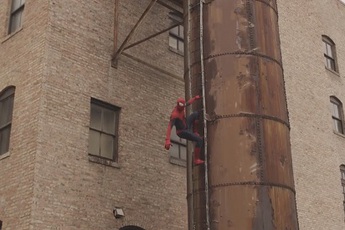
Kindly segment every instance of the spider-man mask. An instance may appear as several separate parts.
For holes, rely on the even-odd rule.
[[[182,98],[178,98],[177,103],[177,109],[180,111],[184,110],[185,105],[186,103],[184,99]]]

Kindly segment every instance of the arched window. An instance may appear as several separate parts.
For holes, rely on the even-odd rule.
[[[146,230],[142,228],[135,226],[131,225],[129,226],[125,226],[119,229],[120,230]]]
[[[336,51],[335,47],[335,43],[328,37],[323,35],[322,38],[324,50],[324,53],[325,67],[330,70],[338,72],[337,67]]]
[[[332,113],[333,127],[335,132],[339,133],[344,134],[344,123],[343,112],[343,108],[342,104],[340,100],[333,96],[330,97],[330,98]]]
[[[15,87],[11,86],[11,87],[6,88],[1,92],[0,93],[0,155],[4,154],[4,153],[8,152],[9,148],[10,136],[12,120],[13,107],[14,97]]]

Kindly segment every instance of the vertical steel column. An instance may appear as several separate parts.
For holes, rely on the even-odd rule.
[[[184,11],[189,13],[189,20],[187,24],[185,21],[185,27],[188,32],[189,36],[188,35],[187,53],[189,61],[185,66],[189,71],[190,76],[189,81],[185,83],[190,87],[189,88],[192,95],[203,95],[203,100],[197,102],[193,104],[193,110],[201,110],[206,106],[204,70],[203,61],[203,30],[201,28],[203,23],[202,8],[203,1],[199,0],[188,0],[188,4],[184,3]],[[189,225],[189,229],[202,229],[208,230],[210,227],[207,190],[208,190],[208,177],[204,177],[207,175],[207,158],[206,163],[198,166],[194,166],[191,171],[192,173],[192,192],[191,196],[193,200],[192,202],[193,208],[193,214],[191,222],[193,223],[193,228]],[[206,137],[207,133],[206,124],[204,123],[199,125],[199,133]],[[206,147],[207,145],[207,138],[205,138]],[[207,111],[203,110],[203,114]]]
[[[184,47],[184,68],[185,94],[187,99],[192,98],[191,79],[190,66],[190,56],[189,52],[190,38],[190,14],[188,8],[190,0],[183,1],[184,35],[185,40]],[[187,151],[187,171],[186,175],[187,181],[187,194],[188,220],[188,229],[191,230],[193,229],[194,222],[193,219],[194,214],[193,209],[193,190],[192,167],[192,162],[191,147],[191,143],[188,142]],[[190,107],[187,107],[187,114],[191,114]]]
[[[206,116],[206,109],[207,111],[206,103],[206,99],[205,78],[204,55],[204,51],[203,44],[204,46],[203,35],[203,13],[204,1],[206,0],[199,0],[199,32],[200,36],[199,41],[200,39],[200,64],[201,84],[202,98],[203,118],[207,117]],[[209,200],[209,196],[208,169],[208,153],[207,149],[208,145],[207,138],[207,125],[204,119],[203,123],[203,127],[204,149],[204,157],[205,161],[204,168],[204,172],[205,178],[204,176],[205,184],[205,217],[206,217],[205,221],[206,221],[205,226],[207,230],[210,230],[210,219]]]
[[[278,14],[276,0],[209,0],[203,10],[199,0],[190,0],[189,8],[191,21],[189,52],[189,67],[192,94],[200,94],[205,83],[206,112],[214,119],[207,126],[208,175],[203,166],[193,167],[193,198],[194,228],[200,230],[207,230],[207,199],[210,199],[210,229],[215,230],[231,229],[276,230],[286,229],[293,230],[299,229],[297,216],[290,144],[290,131],[283,73],[278,26]],[[203,63],[205,68],[205,81],[202,81]],[[203,107],[199,102],[194,109],[199,109]],[[197,21],[203,13],[202,21]],[[208,197],[206,192],[208,188],[210,193]],[[205,57],[200,61],[203,53]]]

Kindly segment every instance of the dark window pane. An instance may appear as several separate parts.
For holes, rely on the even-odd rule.
[[[12,12],[13,12],[18,9],[21,5],[21,0],[12,0]]]
[[[101,156],[106,158],[113,159],[114,145],[114,137],[109,135],[103,134],[101,136]]]
[[[172,143],[172,145],[169,150],[170,156],[174,158],[177,158],[178,160],[179,156],[179,145],[176,143]]]
[[[183,26],[179,26],[179,37],[183,39],[184,39],[184,27]]]
[[[0,102],[0,128],[7,124],[11,123],[13,107],[13,96],[11,96],[1,101]]]
[[[170,35],[169,40],[169,46],[175,49],[179,48],[178,47],[177,43],[178,41],[175,37],[171,37]]]
[[[14,32],[21,27],[22,17],[22,13],[23,11],[21,10],[11,15],[10,23],[10,27],[9,32],[10,34]]]
[[[335,62],[332,58],[330,61],[330,69],[334,70],[335,71],[336,70],[335,66]]]
[[[118,129],[117,125],[119,117],[119,109],[116,107],[93,99],[91,100],[90,123],[89,150],[90,154],[99,156],[116,161],[117,159],[117,129]]]
[[[178,137],[176,133],[176,129],[175,126],[174,126],[171,131],[171,134],[170,139],[176,142],[179,142],[180,140],[180,138]]]
[[[98,129],[97,130],[101,131],[101,125],[102,109],[100,106],[93,104],[91,106],[90,126],[94,129]]]
[[[329,57],[333,58],[332,50],[332,46],[330,44],[326,44],[326,53]]]
[[[341,121],[335,119],[333,120],[334,122],[334,127],[336,132],[343,133],[342,125]]]
[[[184,51],[184,42],[180,41],[178,41],[178,50],[182,52]]]
[[[333,117],[338,118],[340,118],[339,106],[333,102],[332,103],[332,113]]]
[[[0,155],[5,153],[8,152],[9,148],[10,134],[11,126],[9,126],[5,128],[1,130],[0,131]]]
[[[1,94],[0,99],[1,100],[2,100],[10,96],[10,95],[14,94],[15,90],[15,88],[13,87],[11,87],[7,89]]]
[[[331,69],[331,60],[330,59],[326,57],[326,67],[330,69]]]
[[[107,109],[104,109],[103,112],[103,118],[102,131],[103,131],[110,134],[115,134],[115,112],[112,111]]]
[[[175,27],[171,29],[170,32],[171,33],[177,36],[179,35],[179,31],[178,27]]]
[[[89,133],[89,147],[88,152],[93,155],[100,155],[100,133],[96,131],[92,130],[90,130]]]
[[[324,58],[325,62],[325,66],[328,68],[329,68],[329,64],[328,59],[325,55],[325,60]]]

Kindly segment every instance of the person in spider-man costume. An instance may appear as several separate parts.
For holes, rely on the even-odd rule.
[[[179,137],[196,143],[194,150],[194,164],[198,165],[204,163],[204,161],[200,159],[201,148],[203,144],[203,140],[197,132],[195,125],[199,116],[199,112],[193,112],[186,120],[185,113],[185,107],[190,105],[196,100],[200,99],[201,97],[197,95],[189,100],[187,103],[183,98],[178,98],[177,103],[172,112],[170,117],[170,121],[167,130],[165,142],[165,148],[169,151],[171,144],[170,140],[171,130],[174,125],[176,128],[176,133]]]

